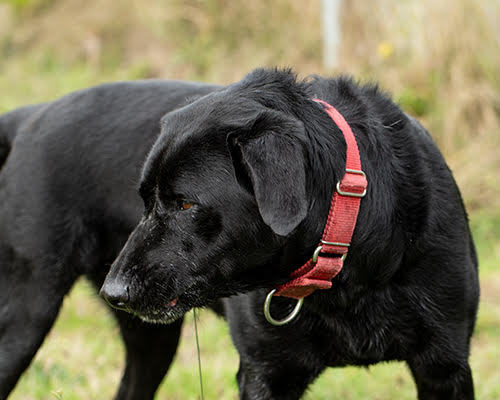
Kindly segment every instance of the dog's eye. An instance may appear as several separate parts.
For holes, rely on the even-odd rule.
[[[180,201],[180,209],[183,210],[188,210],[193,207],[194,204],[191,202],[184,201]]]
[[[177,197],[174,201],[175,210],[176,209],[181,211],[185,211],[191,209],[195,204],[195,203],[184,199],[183,197]]]

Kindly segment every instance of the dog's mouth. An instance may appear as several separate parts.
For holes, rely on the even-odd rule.
[[[129,310],[144,321],[157,324],[168,324],[182,317],[193,308],[198,307],[203,307],[210,302],[202,295],[200,291],[191,287],[180,294],[166,301],[152,305],[146,305],[137,309],[133,309]]]
[[[172,285],[157,282],[149,288],[145,287],[139,295],[134,296],[136,300],[129,303],[121,309],[125,311],[133,314],[146,322],[157,324],[166,324],[171,323],[181,318],[193,308],[202,308],[212,305],[218,298],[227,297],[236,294],[236,291],[227,291],[227,287],[220,279],[215,283],[207,284],[206,279],[194,279],[189,282],[176,289],[172,290]]]
[[[128,311],[134,314],[144,321],[149,323],[160,324],[167,324],[176,321],[185,315],[192,307],[185,302],[182,302],[178,297],[176,297],[171,300],[166,302],[160,306],[148,306],[138,309],[129,309]]]

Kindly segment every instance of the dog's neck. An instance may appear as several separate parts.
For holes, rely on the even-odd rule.
[[[403,127],[407,118],[396,106],[371,86],[363,87],[363,95],[350,78],[342,77],[336,79],[314,79],[307,83],[290,80],[285,87],[266,83],[266,90],[252,87],[250,97],[263,105],[288,114],[300,120],[304,125],[308,141],[305,149],[306,161],[306,186],[309,204],[308,215],[285,241],[279,259],[279,275],[285,276],[304,264],[312,255],[323,233],[335,184],[345,173],[346,146],[343,134],[323,109],[312,98],[324,100],[339,111],[350,125],[358,143],[362,165],[370,180],[370,189],[361,206],[357,225],[342,272],[334,280],[334,290],[318,291],[310,297],[318,298],[331,297],[341,301],[343,297],[355,296],[357,286],[364,287],[378,284],[387,278],[382,271],[395,270],[401,265],[402,243],[394,243],[391,221],[395,213],[396,199],[385,194],[383,199],[379,196],[391,175],[379,169],[391,170],[385,159],[390,161],[392,148],[379,148],[376,135],[384,131],[388,124],[392,135]],[[378,107],[390,108],[389,121],[382,121],[376,111]],[[383,251],[387,246],[394,247],[394,252]],[[387,259],[387,253],[394,254],[394,259]],[[388,228],[380,232],[380,226]],[[378,209],[376,216],[371,210]]]

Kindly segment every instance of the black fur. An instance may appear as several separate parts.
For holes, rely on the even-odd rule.
[[[297,399],[326,366],[367,365],[388,360],[406,360],[415,379],[420,399],[473,399],[472,375],[468,363],[470,339],[475,322],[479,293],[476,256],[461,196],[448,167],[428,133],[374,85],[359,86],[349,78],[297,80],[290,71],[258,69],[236,84],[217,90],[162,118],[162,132],[148,156],[142,175],[140,192],[145,204],[145,213],[109,272],[101,292],[111,303],[135,312],[147,320],[171,323],[191,308],[204,306],[224,297],[225,314],[241,358],[238,379],[241,399]],[[343,270],[334,278],[331,290],[318,291],[306,298],[300,315],[287,326],[275,327],[266,323],[261,309],[268,290],[285,281],[291,272],[310,258],[322,234],[334,186],[344,173],[346,147],[342,134],[319,104],[310,98],[326,100],[341,112],[356,134],[363,166],[369,180],[367,196],[362,200],[357,225]],[[277,297],[272,312],[277,315],[286,313],[294,302]]]
[[[97,287],[101,286],[109,267],[140,218],[142,205],[135,189],[145,157],[159,132],[159,120],[165,112],[184,105],[188,97],[212,92],[217,87],[191,83],[160,81],[109,84],[74,93],[53,102],[22,108],[0,116],[0,399],[5,400],[21,374],[29,364],[56,317],[64,296],[78,276],[86,275]],[[182,321],[165,326],[148,324],[128,314],[115,310],[127,352],[124,375],[116,398],[122,400],[152,399],[175,353]]]

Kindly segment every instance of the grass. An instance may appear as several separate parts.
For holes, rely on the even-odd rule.
[[[112,398],[119,382],[123,360],[123,349],[117,325],[90,285],[81,279],[65,301],[60,317],[30,367],[20,381],[12,396],[12,400],[53,399],[75,400],[80,399],[101,399]],[[475,231],[475,238],[480,253],[482,297],[478,320],[472,346],[471,361],[478,399],[491,400],[500,398],[500,383],[498,379],[498,361],[500,357],[500,273],[497,267],[500,262],[500,236],[490,218],[479,217],[471,220]],[[304,399],[309,400],[340,398],[350,400],[373,399],[416,399],[416,393],[413,382],[404,363],[387,363],[374,366],[368,369],[351,367],[339,369],[328,369],[311,387]],[[237,390],[235,376],[238,366],[238,356],[231,342],[227,325],[208,311],[201,311],[199,329],[205,394],[206,399],[237,399]],[[187,400],[199,398],[199,390],[196,348],[192,313],[188,313],[184,326],[179,350],[169,373],[158,393],[158,399]]]

